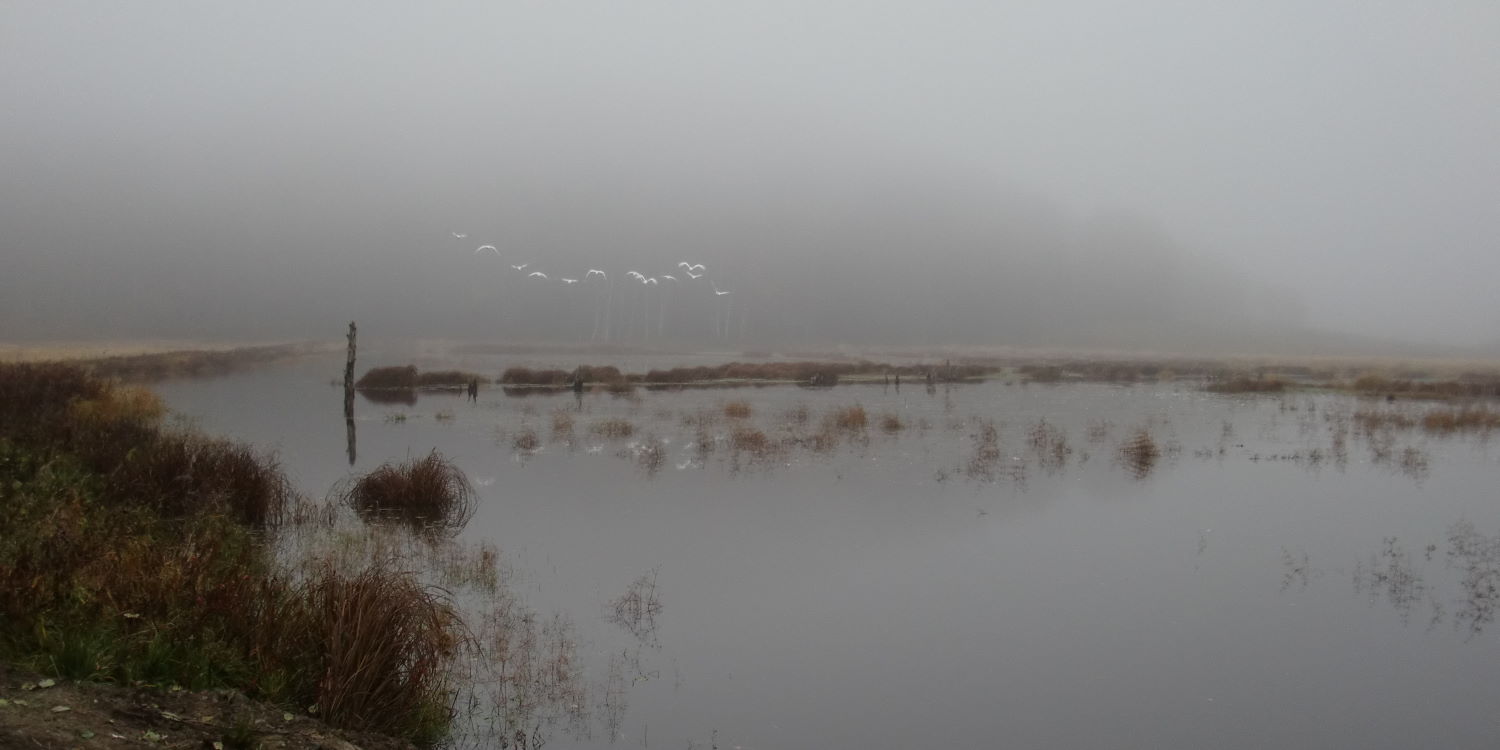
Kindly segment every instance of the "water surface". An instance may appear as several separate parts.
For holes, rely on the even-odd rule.
[[[462,537],[497,544],[528,607],[572,621],[587,684],[584,720],[541,727],[549,747],[777,747],[1492,747],[1500,737],[1500,648],[1490,621],[1500,569],[1496,450],[1479,436],[1439,438],[1410,430],[1369,437],[1351,425],[1351,413],[1386,405],[1333,394],[1238,397],[1205,394],[1189,383],[1024,385],[1003,380],[946,387],[848,385],[825,389],[789,387],[512,396],[490,387],[472,404],[459,394],[423,394],[411,404],[356,403],[357,459],[349,466],[340,390],[329,386],[341,361],[300,361],[213,380],[173,382],[159,388],[172,408],[207,430],[276,450],[297,487],[319,496],[350,473],[437,449],[457,462],[477,485],[483,501]],[[776,445],[815,433],[824,414],[858,403],[870,417],[863,435],[846,434],[833,446],[735,451],[734,430],[754,426]],[[646,628],[623,627],[610,605],[648,575],[659,607]],[[1135,471],[1119,457],[1120,445],[1144,427],[1163,453],[1146,472]],[[605,439],[588,428],[607,418],[628,419],[636,429],[630,438]],[[977,464],[986,424],[996,428],[998,454]],[[1029,441],[1040,420],[1066,450]],[[737,399],[752,407],[745,420],[725,418],[722,405]],[[529,429],[541,440],[536,451],[516,451],[516,436]],[[572,438],[552,432],[556,411],[573,418]],[[878,421],[896,414],[904,428],[887,434]],[[485,366],[577,363],[500,361]]]

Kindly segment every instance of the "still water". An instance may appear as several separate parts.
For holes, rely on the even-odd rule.
[[[1027,385],[1001,380],[928,389],[919,384],[794,387],[510,395],[495,386],[470,403],[463,395],[423,394],[413,403],[356,403],[356,458],[350,466],[336,360],[312,360],[157,388],[175,412],[210,433],[238,437],[275,452],[300,490],[319,497],[351,473],[439,450],[475,482],[482,502],[461,537],[498,546],[516,593],[533,611],[570,622],[583,682],[572,720],[551,722],[529,735],[553,747],[775,748],[1036,747],[1202,748],[1493,747],[1500,742],[1500,642],[1492,622],[1500,575],[1500,454],[1481,436],[1435,437],[1418,430],[1363,431],[1356,412],[1428,408],[1327,395],[1219,396],[1188,383]],[[864,430],[834,430],[834,442],[812,440],[826,414],[858,404],[869,416]],[[1122,457],[1119,448],[1145,428],[1161,453],[1143,472]],[[647,615],[624,623],[613,606],[632,591],[650,597]],[[631,437],[605,438],[592,427],[615,417],[632,423]],[[574,365],[498,358],[476,364],[492,375],[508,364]],[[746,402],[750,417],[724,416],[731,401]],[[528,430],[539,439],[534,451],[515,447]]]

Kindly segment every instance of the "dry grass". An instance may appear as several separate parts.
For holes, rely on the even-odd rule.
[[[397,570],[392,563],[383,563],[347,577],[328,567],[305,583],[273,614],[275,642],[266,645],[271,651],[307,659],[302,665],[309,677],[316,676],[318,687],[316,705],[318,715],[335,726],[364,728],[396,736],[421,739],[436,726],[446,725],[451,702],[450,668],[465,636],[455,611],[442,597]]]
[[[472,383],[488,384],[490,379],[475,373],[456,370],[448,370],[444,371],[419,372],[414,383],[419,388],[461,388],[466,387]]]
[[[1413,415],[1402,411],[1367,409],[1359,409],[1352,414],[1352,419],[1357,428],[1365,432],[1387,429],[1408,429],[1414,427],[1418,421]]]
[[[573,417],[569,412],[559,409],[553,411],[551,418],[551,427],[554,438],[561,439],[570,439],[573,434],[575,421]]]
[[[860,405],[856,404],[852,406],[837,409],[830,415],[834,426],[841,431],[853,433],[861,433],[866,430],[868,422],[868,416],[865,409]]]
[[[1047,422],[1044,418],[1031,426],[1027,434],[1028,445],[1043,467],[1050,470],[1057,470],[1064,466],[1072,452],[1065,433],[1060,427]]]
[[[1230,394],[1247,393],[1280,393],[1286,390],[1287,386],[1286,382],[1274,377],[1266,378],[1235,377],[1230,379],[1209,383],[1206,388],[1209,392]]]
[[[654,570],[637,578],[627,589],[625,593],[610,602],[608,621],[625,629],[639,639],[647,640],[653,637],[657,627],[656,618],[662,611],[663,607],[656,592],[658,571]]]
[[[397,389],[404,390],[417,388],[419,371],[414,365],[402,366],[378,367],[369,370],[355,382],[355,388],[363,390]]]
[[[274,459],[259,454],[247,445],[228,441],[207,439],[190,433],[162,432],[154,440],[138,446],[112,471],[105,493],[112,501],[153,508],[156,512],[168,517],[179,517],[202,512],[224,512],[244,523],[259,526],[274,524],[280,521],[294,494],[287,480]]]
[[[533,429],[529,427],[524,427],[515,433],[512,439],[512,446],[515,451],[526,453],[530,453],[535,451],[541,447],[541,440]]]
[[[1459,379],[1443,380],[1419,380],[1373,374],[1365,374],[1346,384],[1346,388],[1365,395],[1376,395],[1399,398],[1429,399],[1480,398],[1500,398],[1500,377],[1493,374],[1471,374]]]
[[[1117,453],[1120,462],[1138,479],[1149,475],[1162,455],[1162,451],[1147,427],[1141,427],[1136,430],[1119,447]]]
[[[95,377],[130,382],[152,382],[174,378],[205,377],[221,375],[259,365],[289,359],[324,350],[325,346],[314,344],[285,344],[279,345],[241,347],[225,350],[182,350],[90,358],[72,361],[70,365],[79,367],[86,373]]]
[[[775,444],[763,431],[747,426],[739,426],[734,429],[730,437],[730,445],[733,450],[740,452],[746,452],[758,457],[768,457],[774,450]]]
[[[566,386],[572,382],[572,373],[559,369],[544,369],[536,370],[524,367],[512,367],[506,369],[500,377],[499,382],[504,385],[550,386],[559,387]]]
[[[880,418],[879,424],[882,430],[888,434],[897,434],[906,428],[906,425],[896,413],[885,413]]]
[[[610,439],[620,439],[627,438],[635,433],[635,425],[626,419],[618,418],[610,418],[597,421],[591,425],[590,430],[593,434]]]
[[[966,474],[971,478],[992,481],[996,478],[998,468],[1002,455],[1000,444],[999,430],[992,420],[981,420],[976,431],[970,436],[974,444],[974,449],[965,467]]]
[[[346,576],[329,569],[296,583],[269,548],[258,526],[270,525],[284,513],[291,490],[275,465],[242,445],[159,429],[155,400],[90,378],[76,367],[0,367],[0,594],[0,658],[64,678],[235,688],[255,697],[298,707],[316,706],[321,717],[339,726],[380,731],[429,745],[447,731],[451,655],[462,633],[443,600],[388,565]],[[299,516],[318,516],[302,501]]]
[[[723,408],[723,412],[725,416],[731,419],[746,419],[750,417],[752,413],[752,409],[749,403],[741,400],[726,403]]]
[[[1460,432],[1477,432],[1486,433],[1500,428],[1500,412],[1481,405],[1452,409],[1433,409],[1424,414],[1421,419],[1421,426],[1426,432],[1444,435]]]
[[[386,463],[343,487],[339,492],[340,499],[363,516],[380,519],[393,519],[424,528],[457,530],[465,525],[476,509],[474,489],[463,472],[434,450],[426,456],[399,464]]]
[[[636,449],[635,458],[638,465],[645,470],[648,476],[654,476],[664,466],[666,459],[666,448],[659,438],[653,435],[647,437]]]

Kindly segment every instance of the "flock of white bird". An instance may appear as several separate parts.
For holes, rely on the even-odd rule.
[[[525,274],[525,278],[545,282],[559,282],[565,286],[588,283],[596,279],[605,289],[601,305],[596,305],[594,329],[592,337],[609,339],[612,335],[613,285],[609,273],[601,269],[589,267],[581,277],[559,276],[555,279],[544,271],[534,269],[528,272],[530,261],[508,265],[516,272]],[[673,274],[663,273],[652,277],[635,270],[627,270],[623,276],[644,287],[660,287],[664,281],[675,285],[693,282],[706,277],[708,270],[706,265],[683,260],[677,264],[685,279]],[[728,334],[729,319],[728,310],[716,310],[715,335]],[[503,254],[494,244],[480,244],[473,252],[475,256],[491,252],[498,258]],[[665,300],[658,300],[656,334],[661,335],[664,326]],[[707,282],[716,298],[725,298],[733,292],[719,288],[711,277]],[[455,241],[468,240],[468,234],[455,231],[450,231]],[[650,326],[647,321],[644,328],[649,336]],[[627,330],[634,327],[634,321],[627,324]]]

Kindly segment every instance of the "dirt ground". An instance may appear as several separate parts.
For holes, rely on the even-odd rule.
[[[51,682],[35,674],[22,673],[0,666],[0,749],[127,748],[131,747],[242,750],[407,750],[412,745],[388,737],[333,729],[303,712],[288,713],[275,706],[255,702],[234,691],[193,692],[154,688],[136,688],[96,683]]]

